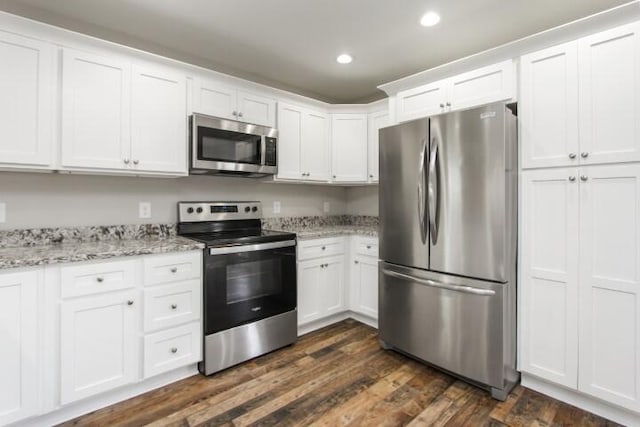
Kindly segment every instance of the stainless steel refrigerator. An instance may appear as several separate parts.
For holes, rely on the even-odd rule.
[[[490,390],[493,397],[503,400],[520,378],[516,370],[516,253],[517,231],[517,146],[516,115],[505,103],[495,103],[477,108],[420,119],[380,130],[380,173],[379,196],[380,239],[379,290],[379,338],[383,348],[396,350],[421,360]]]

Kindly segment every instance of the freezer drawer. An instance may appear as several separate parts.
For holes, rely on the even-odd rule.
[[[379,273],[379,337],[385,345],[461,376],[497,389],[505,389],[505,364],[503,334],[504,306],[506,285],[490,283],[444,275],[380,262]]]

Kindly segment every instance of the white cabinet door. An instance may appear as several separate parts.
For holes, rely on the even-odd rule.
[[[323,265],[324,272],[321,276],[322,280],[321,286],[322,288],[324,315],[327,316],[344,311],[346,307],[345,300],[345,272],[344,267],[345,265],[343,257],[334,257],[332,258],[325,258]]]
[[[584,157],[580,160],[585,164],[640,161],[640,79],[640,23],[634,23],[584,38],[579,41],[579,87],[581,152]]]
[[[51,166],[53,147],[54,90],[55,84],[54,58],[55,50],[52,45],[0,31],[0,76],[0,147],[0,164],[45,167]]]
[[[60,322],[61,338],[60,350],[61,362],[61,403],[65,404],[133,382],[137,373],[137,358],[135,348],[137,334],[136,311],[136,295],[135,291],[113,293],[67,301],[61,304],[61,318]]]
[[[378,112],[369,114],[368,119],[368,180],[372,182],[377,182],[379,178],[379,130],[384,127],[390,125],[390,120],[388,111]]]
[[[194,81],[194,112],[222,118],[235,120],[237,115],[237,92],[236,88],[216,82],[202,79],[198,79]]]
[[[302,179],[306,176],[301,169],[301,155],[302,133],[304,110],[296,106],[278,103],[278,147],[277,151],[278,163],[277,179]]]
[[[141,171],[187,174],[187,146],[186,79],[184,75],[161,69],[153,69],[135,66],[133,70],[131,110],[132,114],[131,128],[132,134],[131,148],[132,168]]]
[[[396,119],[398,123],[445,112],[448,95],[449,81],[446,79],[415,88],[398,92],[396,103]]]
[[[578,363],[578,300],[579,182],[577,169],[557,169],[549,170],[525,171],[522,176],[521,283],[522,334],[521,339],[521,367],[523,371],[571,388],[577,388]]]
[[[514,98],[515,90],[515,74],[513,60],[509,60],[495,64],[455,76],[449,79],[449,88],[448,103],[449,110],[457,110],[494,102],[508,100]]]
[[[0,424],[5,425],[36,414],[38,410],[39,393],[38,384],[39,360],[41,356],[38,350],[38,314],[37,291],[37,271],[15,273],[0,273]]]
[[[577,42],[570,42],[521,57],[521,90],[519,106],[519,127],[522,144],[522,168],[531,168],[579,165],[578,102],[578,75]]]
[[[354,260],[352,279],[350,285],[353,288],[351,293],[354,299],[352,309],[357,312],[368,316],[375,319],[378,319],[378,271],[377,260],[374,258],[358,256]]]
[[[245,122],[270,127],[275,127],[276,123],[276,102],[274,99],[254,94],[244,91],[238,91],[237,96],[237,107],[238,115],[237,120]]]
[[[581,176],[587,180],[580,183],[581,220],[580,227],[580,329],[579,389],[594,396],[635,411],[640,409],[640,306],[640,165],[627,166],[609,166],[581,168]]]
[[[298,300],[297,304],[298,312],[298,324],[301,325],[320,318],[323,313],[324,259],[316,259],[298,263],[298,285],[297,289],[298,295]]]
[[[328,115],[311,111],[306,111],[303,115],[302,123],[301,154],[301,170],[306,174],[305,179],[312,181],[329,181],[329,119]]]
[[[63,53],[62,82],[62,127],[61,156],[62,166],[89,168],[123,169],[128,167],[130,156],[130,64],[117,58],[102,57],[66,48]]]
[[[363,182],[367,180],[367,114],[332,114],[331,131],[332,165],[332,180],[339,182]]]

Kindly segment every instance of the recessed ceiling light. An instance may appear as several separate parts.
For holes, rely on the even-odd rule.
[[[340,54],[336,59],[337,62],[341,64],[347,64],[351,63],[353,59],[351,55],[347,54]]]
[[[439,23],[441,18],[440,17],[436,12],[426,12],[422,17],[420,21],[420,25],[427,27],[433,26]]]

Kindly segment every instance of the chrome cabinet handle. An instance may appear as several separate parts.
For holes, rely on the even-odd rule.
[[[589,155],[589,153],[587,152],[582,152],[581,155],[582,158],[587,158]]]
[[[177,353],[178,349],[176,347],[172,347],[174,348],[171,348],[171,353],[175,353],[173,354]]]
[[[569,156],[570,159],[575,159],[577,157],[576,153],[570,153]]]
[[[175,304],[171,304],[171,309],[175,310],[178,307],[177,304],[173,303]]]
[[[427,149],[427,140],[423,138],[422,145],[419,157],[419,177],[417,189],[418,195],[418,213],[420,229],[420,236],[423,244],[426,244],[427,228],[425,222],[425,213],[426,203],[425,186],[427,179],[425,168]]]
[[[134,165],[138,165],[139,164],[139,160],[138,159],[134,159],[133,162]]]
[[[127,306],[128,305],[130,306],[134,304],[134,301],[132,300],[128,300],[127,302]]]
[[[382,269],[383,274],[394,277],[410,281],[432,287],[453,291],[477,295],[484,296],[490,296],[495,295],[495,291],[491,290],[462,285],[450,284],[435,281],[427,279],[424,279],[393,271],[386,269]]]
[[[568,178],[570,182],[574,182],[576,181],[576,177],[574,176],[569,176],[569,178]]]
[[[177,273],[178,270],[177,267],[173,267],[170,269],[171,273]]]
[[[125,164],[129,164],[130,160],[128,158],[124,158],[123,161]]]
[[[583,181],[584,182],[588,180],[588,177],[586,175],[582,175],[580,178],[582,182]]]
[[[98,283],[102,283],[104,280],[104,278],[102,277],[97,277],[96,280]]]

